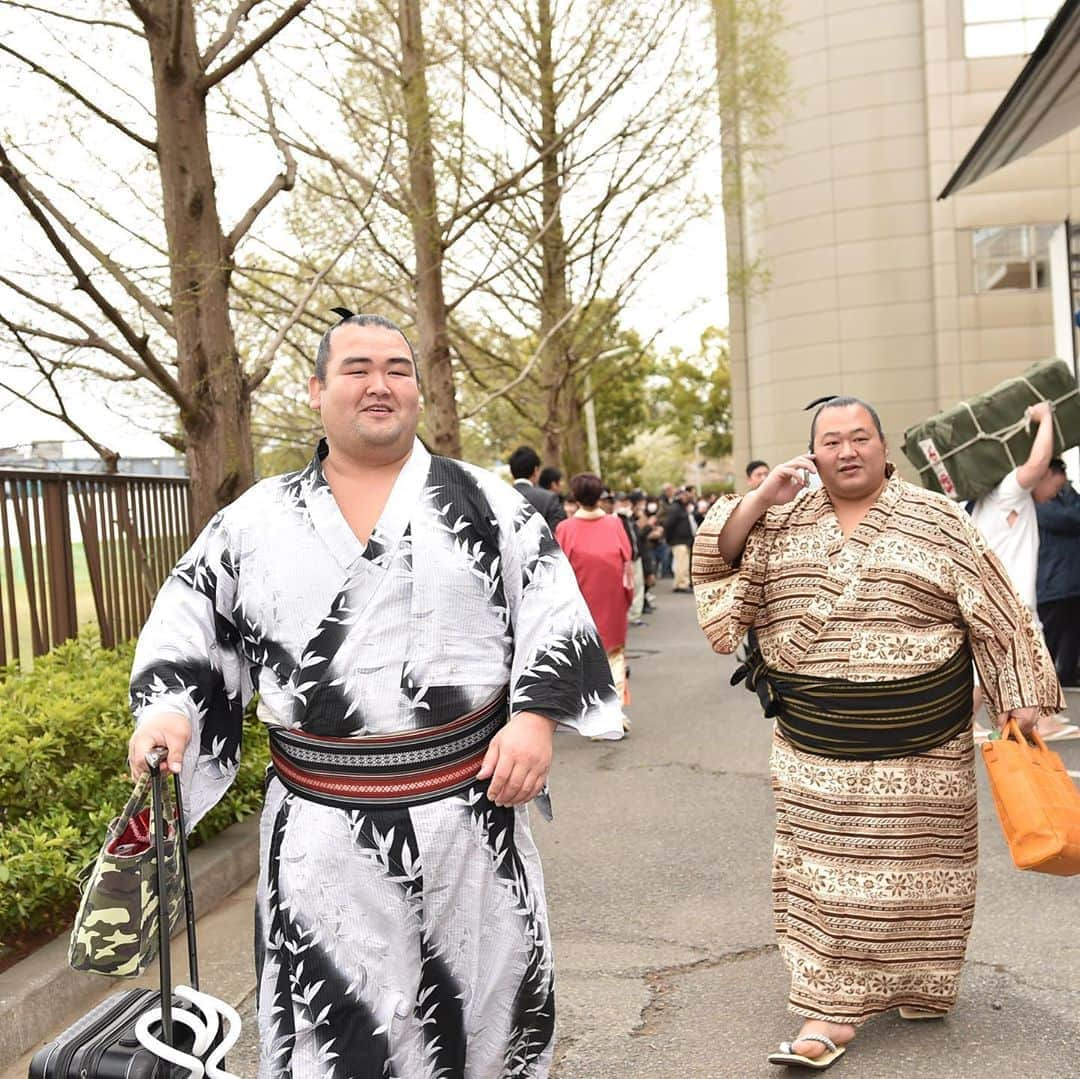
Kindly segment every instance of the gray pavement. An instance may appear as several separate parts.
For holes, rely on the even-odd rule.
[[[785,1008],[786,980],[771,932],[769,879],[772,807],[767,771],[769,728],[750,693],[727,685],[733,660],[712,654],[696,625],[690,596],[670,595],[666,581],[659,590],[660,610],[630,636],[633,735],[621,743],[596,743],[560,734],[552,776],[555,822],[533,822],[544,861],[556,954],[558,1012],[557,1079],[747,1079],[788,1074],[764,1063],[767,1052],[799,1027]],[[831,1074],[870,1079],[970,1079],[1007,1071],[1012,1079],[1055,1079],[1080,1076],[1080,881],[1020,873],[1011,866],[983,778],[981,794],[982,857],[979,900],[960,1004],[945,1022],[905,1023],[893,1013],[870,1022]],[[243,1005],[246,1035],[228,1065],[245,1079],[255,1076],[249,885],[200,922],[205,987]],[[1080,771],[1080,741],[1056,744],[1070,769]],[[1080,716],[1080,696],[1072,695],[1072,715]],[[24,1063],[0,1079],[26,1075]]]

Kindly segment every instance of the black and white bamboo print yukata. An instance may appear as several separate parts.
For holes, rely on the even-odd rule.
[[[417,440],[367,545],[362,545],[343,518],[322,472],[325,442],[304,471],[261,482],[214,517],[164,585],[137,645],[131,696],[138,721],[179,708],[194,724],[181,778],[192,824],[224,794],[238,766],[243,705],[257,689],[265,723],[336,738],[384,735],[446,724],[509,688],[511,711],[535,710],[588,736],[619,737],[623,726],[605,654],[569,566],[541,518],[511,487],[485,471],[428,453]],[[542,876],[525,807],[498,808],[485,797],[486,783],[428,804],[370,810],[334,808],[293,794],[271,777],[262,819],[256,934],[262,1079],[399,1079],[545,1077],[550,1066],[554,1017],[552,962]]]

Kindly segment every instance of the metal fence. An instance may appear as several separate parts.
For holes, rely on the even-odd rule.
[[[27,663],[29,656],[37,656],[77,634],[80,624],[96,619],[105,647],[135,636],[147,616],[157,590],[191,540],[188,479],[177,478],[0,469],[0,663]]]

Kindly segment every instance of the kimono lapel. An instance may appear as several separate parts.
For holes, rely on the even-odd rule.
[[[901,494],[901,480],[890,470],[889,479],[880,496],[857,527],[845,541],[835,556],[827,561],[825,572],[817,581],[816,593],[781,650],[777,666],[781,669],[794,672],[812,645],[820,636],[836,608],[852,598],[859,584],[859,570],[872,543],[887,527]]]
[[[358,702],[345,697],[340,678],[333,678],[335,658],[344,653],[353,654],[367,635],[386,631],[385,625],[373,625],[363,616],[373,600],[394,575],[388,571],[400,554],[407,569],[411,568],[410,521],[420,504],[431,459],[427,450],[416,439],[412,453],[396,479],[382,513],[366,544],[361,544],[345,520],[321,470],[325,443],[320,443],[314,463],[318,474],[311,479],[314,497],[309,503],[313,527],[328,545],[346,573],[344,584],[304,649],[302,663],[305,694],[298,725],[317,733],[342,733],[340,726],[355,710]]]
[[[329,451],[324,438],[319,442],[313,459],[307,470],[307,508],[311,524],[341,568],[347,572],[354,570],[361,559],[383,565],[387,557],[405,535],[412,513],[419,503],[430,464],[430,453],[415,439],[412,452],[396,479],[386,503],[366,545],[362,543],[349,526],[323,473],[322,463]]]
[[[394,483],[386,504],[369,540],[364,556],[371,561],[382,564],[393,552],[410,532],[410,524],[415,513],[420,508],[431,464],[431,455],[417,438],[414,442],[413,450]]]
[[[310,524],[325,545],[330,554],[344,571],[349,571],[364,554],[365,548],[346,521],[339,508],[323,472],[322,463],[329,451],[325,439],[320,439],[311,463],[305,473],[305,500]]]

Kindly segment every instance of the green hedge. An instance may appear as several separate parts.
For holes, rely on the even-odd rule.
[[[68,924],[78,900],[77,873],[98,853],[109,820],[120,811],[132,787],[126,768],[126,747],[132,724],[126,696],[134,646],[103,650],[94,635],[86,634],[35,660],[33,671],[20,674],[8,668],[0,685],[0,943],[11,943],[29,934],[59,931]],[[199,823],[198,834],[203,840],[257,810],[261,804],[263,774],[268,757],[266,735],[248,710],[239,775],[223,800]]]

